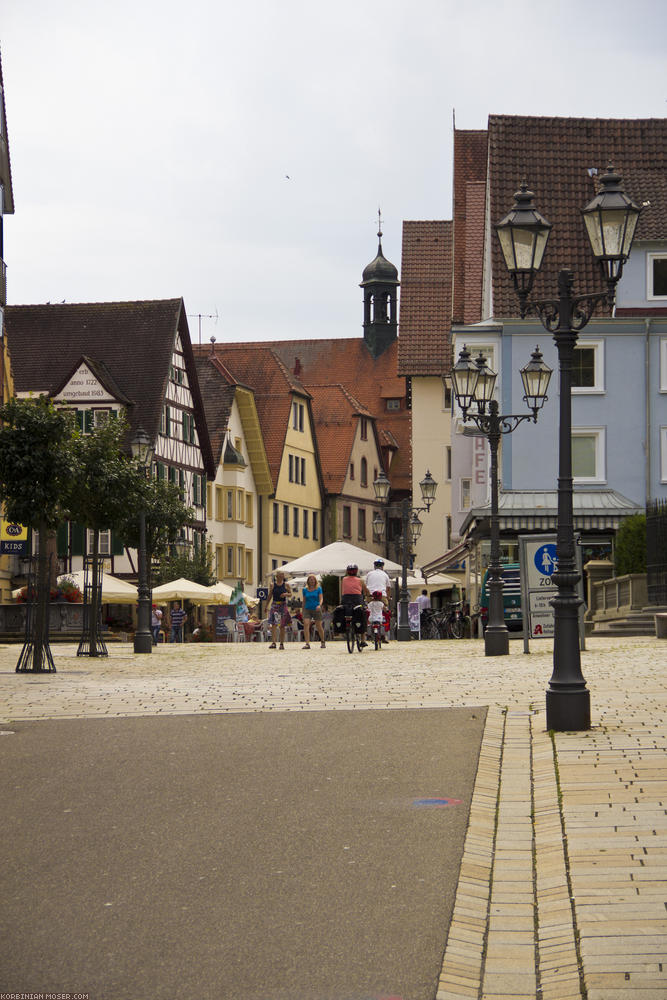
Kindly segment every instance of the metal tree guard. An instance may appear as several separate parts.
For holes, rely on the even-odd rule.
[[[95,558],[87,555],[84,559],[84,594],[82,635],[77,650],[77,656],[108,656],[108,650],[101,634],[101,625],[102,566],[104,557]],[[94,644],[91,648],[92,619],[91,618],[93,602],[97,608],[98,626]],[[96,602],[92,601],[95,575],[93,566],[96,560],[98,564]]]
[[[37,557],[31,555],[27,560],[26,615],[24,643],[14,672],[34,672],[34,651],[38,616],[36,614],[37,600],[36,577]],[[43,620],[42,649],[44,665],[40,666],[40,672],[56,672],[55,666],[49,643],[49,615],[48,608]],[[49,557],[49,572],[51,563],[51,557]]]

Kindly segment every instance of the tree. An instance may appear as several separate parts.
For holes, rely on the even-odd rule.
[[[128,504],[126,512],[119,526],[119,531],[126,547],[139,548],[139,512],[143,509],[146,513],[146,542],[148,566],[153,561],[162,558],[182,533],[183,528],[195,524],[195,513],[193,509],[186,506],[176,485],[163,480],[149,479],[142,475],[134,485],[136,492]]]
[[[163,554],[154,573],[154,582],[158,584],[182,578],[188,579],[204,586],[210,586],[214,584],[217,578],[213,566],[213,558],[210,546],[196,548],[190,555],[179,555]]]
[[[615,575],[620,576],[635,573],[641,574],[646,572],[646,517],[642,513],[625,519],[617,531],[615,546]]]
[[[77,478],[76,458],[73,447],[73,429],[71,420],[64,412],[57,410],[47,397],[41,396],[36,399],[11,399],[0,408],[0,499],[4,504],[7,519],[38,531],[37,605],[31,658],[23,669],[41,672],[45,669],[45,657],[49,656],[47,637],[49,588],[46,539],[63,519],[63,500],[72,481]]]
[[[144,475],[137,465],[123,450],[123,441],[127,432],[127,424],[124,417],[108,420],[88,434],[81,433],[78,429],[74,431],[73,447],[78,473],[70,482],[65,501],[68,518],[84,525],[93,532],[92,586],[89,614],[90,633],[88,655],[99,656],[99,606],[98,602],[99,558],[99,531],[104,530],[116,531],[129,517],[139,518],[138,508],[133,505],[139,503]]]

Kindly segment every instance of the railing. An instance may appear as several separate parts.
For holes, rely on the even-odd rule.
[[[597,620],[612,619],[622,617],[633,611],[640,611],[648,605],[648,597],[647,578],[645,574],[630,574],[625,576],[615,577],[592,584],[589,591],[591,603],[588,610],[587,617]]]

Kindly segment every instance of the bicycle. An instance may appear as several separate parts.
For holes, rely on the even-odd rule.
[[[353,609],[345,609],[345,629],[347,648],[349,653],[354,653],[355,644],[357,649],[360,653],[366,644],[364,638],[364,632],[362,628],[358,629],[354,617],[354,613],[358,608],[362,608],[362,613],[365,614],[362,605],[358,605]]]
[[[384,631],[384,622],[371,622],[370,626],[374,641],[374,646],[375,650],[381,649],[382,643],[382,639]]]

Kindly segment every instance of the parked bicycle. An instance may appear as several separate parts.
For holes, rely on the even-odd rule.
[[[421,622],[421,633],[423,639],[444,639],[448,638],[463,639],[465,632],[465,621],[462,611],[461,602],[456,602],[443,609],[435,610],[426,610],[422,613]]]

